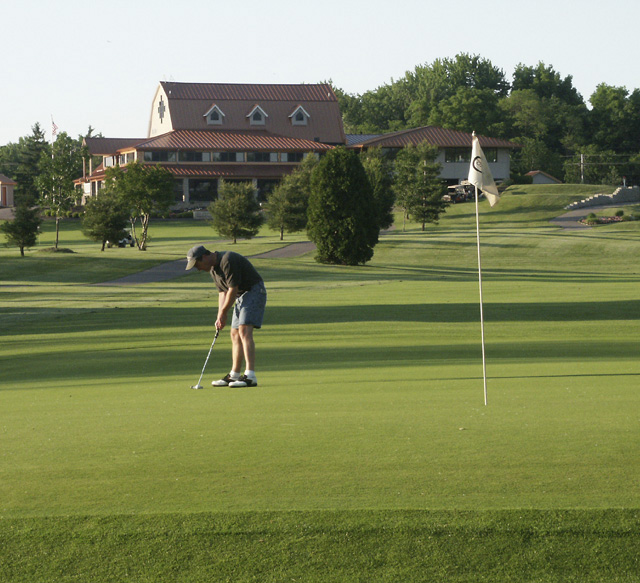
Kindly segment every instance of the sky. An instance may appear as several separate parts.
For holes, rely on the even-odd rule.
[[[640,3],[635,0],[538,0],[534,3],[517,0],[394,0],[109,0],[103,3],[92,0],[0,0],[2,55],[0,62],[0,146],[31,134],[31,127],[38,121],[50,141],[52,117],[59,129],[74,137],[85,134],[89,126],[106,137],[146,137],[154,94],[160,81],[218,83],[316,83],[330,80],[348,94],[361,94],[397,80],[416,67],[463,53],[481,56],[503,71],[509,81],[517,64],[535,66],[539,61],[552,66],[562,77],[573,76],[573,84],[587,102],[599,83],[626,87],[630,92],[639,87],[640,44],[634,40],[634,26],[640,19]]]

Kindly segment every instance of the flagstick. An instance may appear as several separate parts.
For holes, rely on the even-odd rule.
[[[484,321],[483,310],[482,274],[481,267],[480,231],[479,224],[479,200],[478,187],[475,185],[475,196],[476,218],[477,242],[478,263],[479,283],[480,307],[481,326],[482,348],[483,375],[484,387],[484,403],[487,407],[487,382],[486,369],[485,346]]]

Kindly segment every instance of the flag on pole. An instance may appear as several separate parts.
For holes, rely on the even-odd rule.
[[[58,127],[53,120],[53,118],[51,118],[52,122],[52,142],[57,135]]]
[[[500,196],[491,173],[490,169],[480,145],[478,138],[473,131],[472,142],[472,148],[471,161],[469,170],[468,181],[484,193],[489,201],[491,207],[495,206],[499,200]]]

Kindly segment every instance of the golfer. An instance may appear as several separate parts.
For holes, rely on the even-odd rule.
[[[211,252],[201,245],[196,245],[188,251],[186,269],[190,270],[194,267],[199,271],[206,271],[210,273],[219,292],[218,309],[215,325],[217,330],[223,329],[227,323],[229,311],[233,308],[230,334],[232,343],[232,369],[224,378],[212,382],[212,386],[253,387],[258,384],[255,372],[255,345],[252,330],[261,328],[267,298],[267,294],[263,280],[249,260],[238,253],[226,251],[217,251]],[[240,373],[243,357],[245,364],[244,374]]]

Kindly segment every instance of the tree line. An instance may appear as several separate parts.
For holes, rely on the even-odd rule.
[[[640,89],[630,90],[601,83],[586,102],[574,86],[572,75],[563,76],[550,65],[541,62],[533,66],[518,64],[509,80],[505,72],[480,56],[463,53],[451,58],[436,59],[431,63],[417,66],[401,78],[359,95],[347,93],[334,85],[347,133],[382,133],[429,125],[511,140],[524,146],[512,156],[512,170],[516,177],[532,170],[542,170],[566,182],[575,182],[617,184],[625,176],[636,183],[640,181]]]
[[[238,238],[253,238],[265,221],[284,239],[284,234],[305,230],[317,248],[316,260],[322,263],[354,265],[363,264],[371,259],[380,231],[392,226],[394,204],[423,226],[437,222],[446,205],[444,198],[446,188],[439,178],[440,166],[436,161],[438,150],[425,144],[403,148],[393,160],[374,149],[359,153],[342,147],[331,150],[318,159],[312,154],[307,155],[297,169],[285,176],[269,195],[264,208],[260,205],[251,182],[220,182],[217,199],[209,206],[213,226],[221,236],[236,242]],[[172,174],[160,165],[145,165],[134,162],[123,168],[117,166],[106,169],[104,186],[96,196],[88,199],[82,213],[82,233],[100,243],[103,252],[108,242],[119,242],[125,236],[125,226],[129,223],[132,239],[141,251],[146,249],[151,214],[167,211],[173,203],[174,181]],[[33,183],[40,196],[36,201],[22,202],[16,205],[15,218],[0,225],[10,245],[19,247],[23,256],[25,249],[35,245],[40,224],[40,207],[46,207],[56,219],[55,249],[58,245],[58,222],[79,203],[81,193],[74,187],[71,173],[76,152],[71,139],[63,134],[54,142],[51,160],[42,153],[42,172]]]

